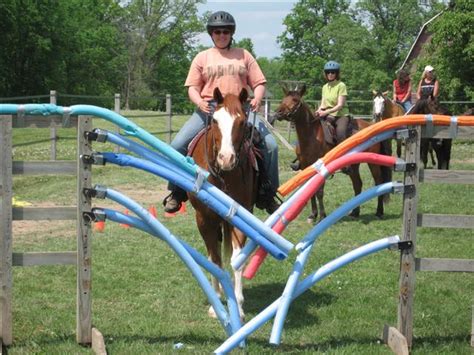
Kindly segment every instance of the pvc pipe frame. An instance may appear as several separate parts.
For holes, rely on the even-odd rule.
[[[276,258],[281,260],[287,257],[287,254],[253,229],[241,218],[237,215],[229,215],[229,210],[221,201],[214,198],[203,188],[194,194],[204,203],[210,207],[223,218],[228,220],[250,238],[255,239],[258,244],[263,245]],[[184,179],[180,176],[171,168],[161,166],[152,162],[134,157],[124,154],[106,153],[102,153],[105,161],[111,163],[121,166],[128,166],[137,168],[162,177],[174,183],[187,191],[193,191],[194,185],[191,181]]]
[[[425,125],[428,123],[440,126],[474,126],[474,116],[451,116],[431,114],[416,114],[396,117],[383,120],[367,127],[345,140],[328,152],[325,156],[321,158],[321,161],[326,164],[343,155],[350,151],[353,147],[364,142],[371,137],[381,132],[406,126],[415,125]],[[278,192],[284,196],[288,194],[305,181],[316,173],[315,168],[315,163],[302,171],[279,187]]]
[[[278,220],[274,222],[273,229],[280,234],[286,227],[302,210],[308,201],[319,189],[326,179],[329,174],[332,174],[343,167],[361,163],[370,163],[385,166],[394,166],[397,160],[396,158],[378,154],[365,152],[357,153],[358,150],[364,150],[368,147],[364,143],[354,149],[351,153],[339,158],[327,165],[327,174],[323,175],[319,173],[312,177],[285,202],[288,208],[284,215],[280,215]],[[260,247],[252,258],[244,271],[243,276],[248,279],[253,278],[266,257],[267,252]],[[383,140],[387,139],[387,134],[375,136],[370,144],[375,144],[379,139]],[[251,254],[253,245],[248,248],[244,247],[246,254]],[[245,259],[238,259],[238,261],[245,261]],[[390,136],[393,135],[393,131],[391,131]]]
[[[226,277],[224,272],[216,273],[215,268],[211,268],[208,263],[203,265],[209,271],[213,271],[223,286],[228,297],[229,305],[229,317],[219,298],[199,266],[204,257],[199,258],[199,264],[196,260],[195,255],[199,253],[191,253],[183,244],[183,242],[178,239],[143,207],[128,197],[112,189],[106,188],[106,197],[118,203],[136,214],[140,218],[142,223],[132,218],[128,218],[126,223],[137,224],[152,235],[157,236],[168,244],[171,248],[180,258],[196,279],[199,285],[204,292],[215,311],[218,318],[229,336],[234,333],[241,327],[239,312],[234,292],[232,288],[229,275]],[[113,218],[117,215],[109,214]]]
[[[347,253],[329,262],[321,267],[316,271],[297,284],[295,292],[293,296],[293,300],[330,274],[344,266],[365,256],[372,254],[381,250],[393,247],[401,240],[398,236],[392,236],[369,243]],[[218,348],[213,352],[216,354],[224,354],[229,352],[237,346],[242,340],[247,338],[252,333],[258,329],[270,319],[274,316],[277,311],[281,298],[281,296],[251,320],[241,327],[236,333],[231,336]]]
[[[352,209],[371,199],[385,194],[391,192],[396,185],[402,184],[390,182],[379,185],[365,191],[344,204],[333,212],[314,227],[303,240],[297,245],[297,249],[301,252],[297,257],[280,300],[270,338],[270,343],[279,345],[285,319],[297,285],[306,264],[309,256],[316,240],[321,234],[338,221],[349,213]]]
[[[199,189],[207,191],[211,196],[228,209],[235,209],[235,214],[245,223],[249,225],[248,229],[253,229],[257,232],[251,231],[249,237],[259,233],[261,238],[267,239],[279,249],[279,253],[268,243],[262,242],[271,250],[275,250],[270,254],[279,260],[286,258],[289,252],[294,246],[292,243],[286,240],[263,223],[247,210],[239,205],[230,197],[207,181],[203,181],[202,186],[197,188],[193,177],[178,168],[171,162],[155,152],[148,149],[131,140],[111,132],[101,130],[101,132],[105,132],[110,142],[117,144],[161,166],[165,167],[176,175],[174,179],[170,180],[187,191],[199,194]],[[183,178],[193,184],[192,188],[180,186]],[[226,217],[229,211],[225,211],[226,215],[221,217]]]

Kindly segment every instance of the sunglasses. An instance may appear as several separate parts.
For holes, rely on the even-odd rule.
[[[326,74],[337,74],[337,71],[325,71]]]
[[[214,30],[212,33],[216,35],[222,35],[220,34],[228,35],[232,32],[229,30]]]

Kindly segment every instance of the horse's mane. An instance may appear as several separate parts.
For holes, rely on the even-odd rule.
[[[418,100],[410,111],[411,114],[435,114],[452,115],[447,108],[439,104],[438,100],[434,98],[428,97],[430,98],[422,98]]]

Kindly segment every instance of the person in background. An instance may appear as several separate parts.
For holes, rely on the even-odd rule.
[[[434,69],[431,65],[427,65],[424,70],[422,77],[418,85],[417,94],[417,99],[425,99],[429,97],[437,98],[439,93],[439,82],[436,77],[434,73]]]
[[[232,15],[222,10],[214,13],[208,18],[207,31],[213,41],[214,46],[197,54],[193,60],[184,85],[188,88],[188,95],[190,99],[196,106],[196,110],[173,139],[170,145],[182,154],[186,156],[188,146],[192,139],[204,128],[216,105],[212,95],[214,90],[217,86],[223,95],[234,94],[238,96],[243,88],[253,90],[253,97],[249,103],[251,111],[258,112],[265,93],[266,79],[254,57],[245,49],[232,47],[236,24]],[[257,200],[257,207],[265,209],[268,213],[272,213],[280,206],[273,198],[279,185],[278,166],[278,147],[275,139],[262,121],[264,118],[257,115],[254,123],[252,115],[249,121],[253,123],[262,140],[257,146],[263,154],[264,167],[269,181],[265,186],[267,196],[271,196],[263,202]],[[170,183],[167,188],[172,192],[163,201],[165,212],[172,213],[178,211],[182,203],[187,200],[186,192]],[[263,193],[259,191],[259,197]]]
[[[336,144],[338,144],[346,138],[348,126],[350,118],[348,109],[346,105],[347,91],[346,85],[340,80],[340,64],[334,61],[329,61],[324,66],[324,75],[327,82],[322,89],[322,98],[319,106],[315,113],[316,116],[330,123],[335,128],[336,138]]]
[[[405,112],[409,112],[409,111],[412,106],[411,101],[411,95],[412,87],[411,80],[407,71],[402,68],[398,73],[396,78],[393,82],[393,102],[400,104],[404,108]]]

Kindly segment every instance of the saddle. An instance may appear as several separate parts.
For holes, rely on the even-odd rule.
[[[332,147],[337,145],[336,127],[335,124],[336,119],[334,117],[333,123],[325,117],[326,118],[321,118],[321,123],[323,131],[324,138],[326,143]],[[347,126],[347,129],[345,133],[345,138],[349,137],[357,132],[357,126],[352,116],[349,115],[349,122]]]
[[[257,181],[258,189],[257,187],[256,207],[262,209],[266,209],[268,213],[273,213],[276,208],[280,205],[274,201],[276,194],[276,190],[271,184],[266,171],[263,156],[260,150],[257,146],[260,143],[261,137],[256,129],[253,128],[249,122],[248,124],[242,149],[247,153],[247,158],[253,168],[257,173]],[[201,130],[193,139],[188,146],[188,156],[192,155],[197,145],[197,143],[202,136],[206,134],[206,130],[210,130],[210,126],[208,126]]]

